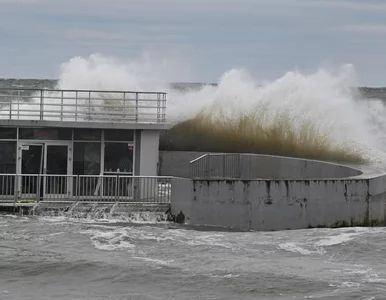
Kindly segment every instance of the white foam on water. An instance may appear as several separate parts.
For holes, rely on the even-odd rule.
[[[330,261],[326,261],[326,263],[330,263],[336,265],[339,269],[329,270],[336,273],[340,273],[344,274],[345,278],[349,277],[354,280],[354,278],[362,283],[386,283],[386,274],[381,274],[377,272],[372,268],[361,264],[350,264],[339,262]]]
[[[241,276],[240,274],[234,274],[230,273],[228,274],[223,275],[215,274],[208,274],[206,275],[212,278],[237,278]]]
[[[0,217],[11,218],[15,219],[19,217],[18,216],[9,214],[1,214]]]
[[[39,220],[45,222],[62,223],[60,224],[83,223],[88,224],[101,223],[112,224],[126,222],[124,223],[141,224],[166,224],[168,223],[166,214],[162,212],[140,211],[136,212],[124,213],[119,213],[117,212],[113,214],[107,213],[103,214],[103,216],[97,215],[93,211],[89,212],[79,212],[75,210],[69,213],[67,212],[62,212],[57,215],[52,216],[50,212],[44,213],[39,216]]]
[[[300,246],[297,243],[293,242],[290,242],[286,243],[282,243],[278,245],[279,248],[289,252],[298,253],[304,255],[310,255],[316,253],[315,251],[311,251]]]
[[[315,245],[316,246],[322,247],[323,246],[333,246],[345,243],[354,239],[354,237],[359,235],[363,233],[359,232],[357,233],[341,233],[338,235],[331,236],[320,240],[321,241],[316,242]]]
[[[340,233],[337,235],[332,236],[330,235],[336,232],[331,230],[318,229],[316,234],[316,230],[308,230],[301,236],[296,235],[289,238],[283,236],[283,239],[277,241],[273,240],[271,243],[279,249],[284,250],[289,252],[298,253],[304,255],[316,255],[323,256],[327,254],[327,249],[324,248],[334,245],[337,245],[346,241],[349,240],[349,236],[358,234],[356,233],[347,234],[345,233]],[[295,239],[298,242],[291,242]]]
[[[126,228],[112,228],[111,231],[103,231],[95,229],[84,230],[79,233],[83,234],[87,234],[91,236],[91,240],[95,248],[102,250],[110,251],[121,250],[127,250],[129,251],[134,249],[135,247],[130,238],[127,234]]]
[[[167,266],[169,266],[173,264],[174,260],[165,260],[152,258],[148,257],[134,256],[132,258],[141,260],[147,262],[154,263],[158,265]]]
[[[345,282],[337,283],[333,283],[328,286],[334,287],[343,288],[356,288],[360,287],[360,283],[348,281],[343,281]]]

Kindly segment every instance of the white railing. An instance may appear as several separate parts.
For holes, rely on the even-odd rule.
[[[156,177],[108,175],[97,175],[93,176],[83,175],[28,175],[0,174],[0,202],[41,201],[53,201],[64,202],[68,201],[103,202],[130,202],[143,203],[166,204],[170,203],[171,197],[171,177]]]
[[[162,123],[166,122],[166,93],[160,92],[111,91],[85,90],[32,89],[26,89],[0,88],[0,119],[15,120],[34,120],[57,121],[79,121],[102,122],[133,123]]]

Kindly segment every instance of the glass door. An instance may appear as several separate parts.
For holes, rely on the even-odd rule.
[[[44,182],[44,198],[47,200],[67,200],[67,196],[69,196],[71,189],[71,177],[68,175],[71,174],[71,154],[70,156],[71,146],[68,144],[57,144],[45,143],[44,168],[44,172],[46,180]]]
[[[42,193],[42,179],[44,160],[44,144],[28,143],[20,143],[18,149],[18,155],[20,163],[18,165],[18,174],[20,174],[18,177],[18,194],[20,200],[37,200],[41,197]]]

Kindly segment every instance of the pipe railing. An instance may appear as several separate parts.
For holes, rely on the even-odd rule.
[[[31,201],[35,202],[46,201],[71,202],[76,201],[99,202],[128,202],[143,203],[166,204],[170,203],[171,197],[171,177],[159,177],[108,175],[97,175],[93,176],[85,175],[30,175],[0,174],[0,202],[10,202]]]
[[[166,93],[162,92],[111,91],[93,90],[71,90],[49,89],[26,89],[0,88],[0,119],[17,120],[71,121],[109,122],[126,123],[166,123]]]
[[[190,174],[191,178],[240,178],[240,154],[229,154],[215,153],[213,154],[206,154],[199,157],[195,159],[190,162]]]

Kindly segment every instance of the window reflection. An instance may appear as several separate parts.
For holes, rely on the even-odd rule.
[[[74,156],[73,173],[76,175],[100,175],[100,167],[101,147],[101,143],[90,143],[74,142]]]
[[[120,172],[132,174],[133,172],[133,145],[126,143],[115,143],[105,142],[105,160],[104,162],[105,172]]]

